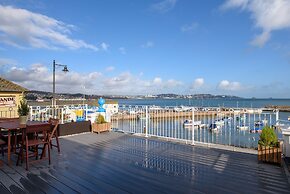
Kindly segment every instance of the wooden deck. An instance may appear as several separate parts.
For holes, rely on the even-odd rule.
[[[154,139],[148,139],[111,132],[112,133],[94,134],[90,133],[61,138],[61,154],[58,155],[56,149],[53,150],[52,163],[49,167],[48,160],[32,165],[29,171],[25,171],[24,165],[18,167],[14,165],[10,167],[5,164],[0,168],[0,193],[70,193],[156,193],[245,193],[289,193],[290,187],[281,167],[264,164],[257,164],[257,155],[248,154],[201,147],[168,142]]]

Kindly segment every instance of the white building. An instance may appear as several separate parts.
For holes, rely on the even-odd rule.
[[[119,106],[117,101],[106,101],[104,105],[103,106],[103,107],[106,111],[106,113],[112,115],[118,113],[118,110]]]

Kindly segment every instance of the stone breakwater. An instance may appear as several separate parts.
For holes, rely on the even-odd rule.
[[[265,106],[266,111],[267,110],[270,110],[277,109],[282,112],[290,112],[290,106],[282,105],[269,105]]]
[[[221,112],[215,111],[195,111],[194,113],[195,119],[199,118],[208,117],[222,118],[226,117],[230,117],[235,115],[252,114],[257,114],[262,112],[256,112],[249,110],[241,110],[239,111],[219,111]],[[188,118],[188,119],[192,118],[192,111],[177,112],[171,111],[161,110],[163,111],[152,111],[148,112],[150,119],[167,119]],[[130,114],[129,112],[125,111],[121,112],[119,112],[119,113],[112,116],[111,119],[112,121],[117,120],[132,120],[145,119],[146,115],[145,112],[137,113]]]

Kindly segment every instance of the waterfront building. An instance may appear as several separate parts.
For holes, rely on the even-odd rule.
[[[119,105],[118,106],[118,101],[106,101],[104,105],[103,106],[106,111],[106,113],[110,114],[111,115],[118,113]]]
[[[10,81],[0,77],[0,117],[11,118],[13,118],[18,117],[17,108],[20,103],[21,98],[24,96],[24,92],[29,90],[25,88]]]

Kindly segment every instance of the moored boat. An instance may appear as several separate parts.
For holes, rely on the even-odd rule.
[[[214,123],[212,124],[210,124],[209,129],[210,132],[217,133],[221,127],[221,126]]]
[[[254,129],[251,129],[250,132],[253,133],[260,133],[262,130],[264,126],[264,122],[262,121],[255,121],[254,124]]]
[[[186,119],[183,123],[184,127],[191,127],[193,124],[195,128],[197,126],[199,129],[202,125],[201,121],[196,121],[192,122],[192,120]]]

